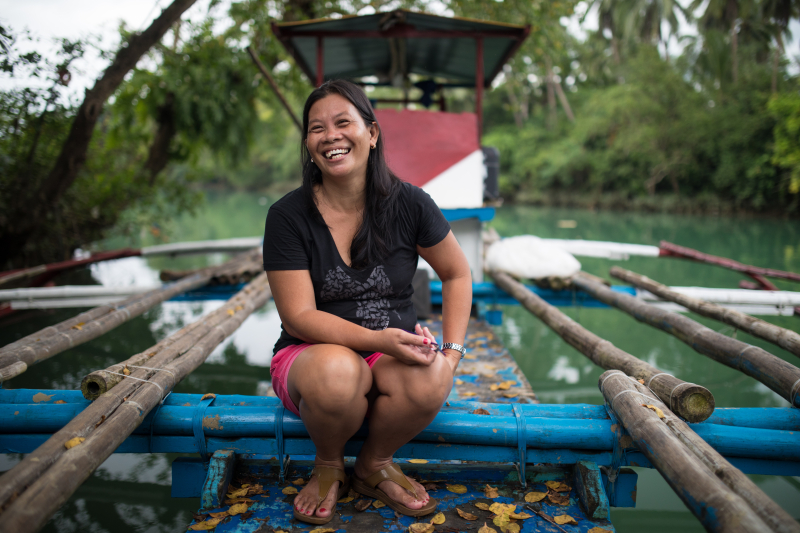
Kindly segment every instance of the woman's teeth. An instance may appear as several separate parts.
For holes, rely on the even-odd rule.
[[[328,160],[334,160],[339,159],[348,153],[349,153],[350,149],[336,149],[325,152],[324,155]]]

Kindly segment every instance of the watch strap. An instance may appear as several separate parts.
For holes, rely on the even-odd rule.
[[[464,354],[465,356],[466,351],[465,347],[459,344],[453,343],[444,343],[440,346],[442,350],[446,349],[450,349],[455,350],[461,353],[461,357],[463,360]]]

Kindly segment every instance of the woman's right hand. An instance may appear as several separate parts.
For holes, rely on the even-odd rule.
[[[408,365],[419,365],[428,366],[433,363],[437,355],[437,351],[432,348],[432,342],[424,336],[413,334],[397,328],[388,328],[378,332],[380,340],[380,352],[390,355],[399,361]]]

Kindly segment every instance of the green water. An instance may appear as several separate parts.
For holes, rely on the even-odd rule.
[[[800,224],[776,219],[655,215],[511,206],[499,209],[492,226],[502,235],[535,234],[542,237],[577,238],[657,245],[661,239],[759,266],[800,272]],[[170,465],[175,456],[120,454],[112,456],[79,490],[45,527],[48,532],[183,532],[199,502],[169,498]],[[665,371],[709,387],[719,407],[788,406],[787,402],[758,382],[699,355],[673,337],[639,323],[620,312],[607,309],[568,308],[563,311],[590,330]],[[76,389],[84,375],[146,349],[177,329],[215,308],[222,302],[165,303],[98,339],[61,354],[7,383],[8,388]],[[505,306],[503,326],[496,328],[543,403],[603,403],[596,384],[601,371],[520,307]],[[247,319],[239,331],[215,350],[207,362],[175,388],[177,392],[259,394],[268,386],[271,348],[278,334],[279,319],[272,303]],[[206,207],[197,216],[165,221],[157,239],[149,230],[130,238],[116,237],[100,245],[103,249],[171,242],[260,235],[270,198],[244,193],[209,193]],[[612,510],[612,518],[618,532],[648,531],[652,533],[704,530],[655,471],[641,468],[636,510]],[[742,277],[724,269],[673,259],[633,258],[627,262],[580,258],[585,271],[604,276],[614,263],[668,284],[735,288]],[[128,259],[103,264],[70,275],[59,283],[86,284],[155,284],[160,268],[181,269],[221,263],[225,255],[176,258]],[[75,314],[75,310],[20,312],[0,323],[0,346]],[[754,481],[795,518],[800,518],[800,478],[753,476]],[[796,356],[739,332],[737,338],[760,346],[797,365]],[[788,329],[800,330],[800,319],[793,317],[763,317]],[[0,472],[8,469],[21,459],[18,455],[0,455]],[[710,328],[732,335],[732,328],[700,318]],[[576,221],[575,229],[560,229],[558,220]],[[797,285],[777,283],[782,288],[800,290]]]

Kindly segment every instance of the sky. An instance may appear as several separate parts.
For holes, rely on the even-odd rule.
[[[123,22],[130,29],[143,30],[171,0],[0,0],[0,22],[18,32],[26,28],[41,41],[37,45],[39,50],[49,50],[51,54],[57,49],[52,40],[56,37],[74,38],[92,36],[99,38],[101,47],[107,50],[115,50],[119,42],[118,27]],[[107,61],[101,59],[93,52],[77,66],[82,72],[74,73],[70,88],[74,95],[81,94],[84,88],[89,87],[107,65]],[[787,46],[787,55],[795,60],[791,71],[795,73],[800,69],[800,22],[793,21],[791,27],[794,39]],[[199,19],[207,12],[209,0],[199,0],[182,18]],[[583,33],[577,15],[563,21],[571,32],[579,36]],[[583,27],[597,29],[597,17],[589,14]],[[223,0],[215,9],[224,14],[231,0]],[[670,46],[670,54],[680,52],[674,39]],[[0,87],[4,87],[11,83],[8,79],[0,78]],[[575,11],[581,15],[585,9],[580,3]]]

